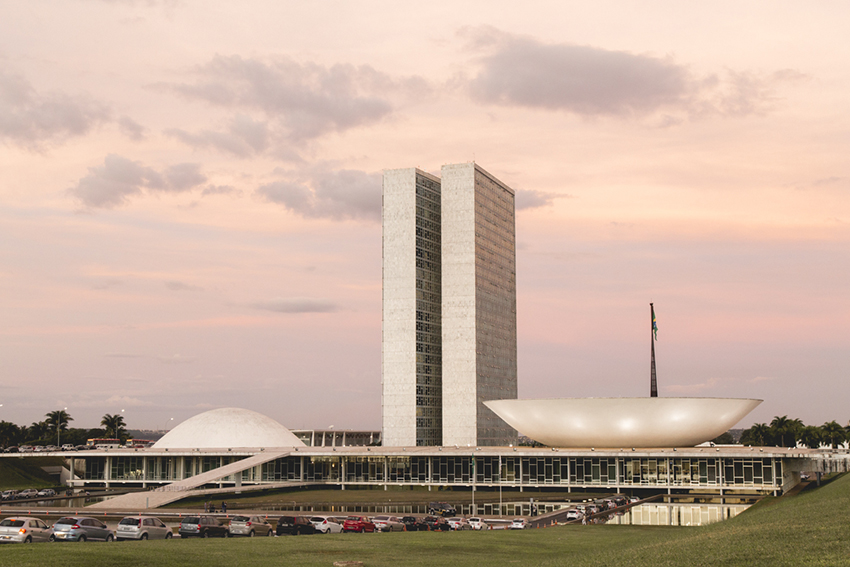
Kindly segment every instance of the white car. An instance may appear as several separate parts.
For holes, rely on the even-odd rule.
[[[116,530],[116,540],[120,541],[127,539],[141,540],[154,539],[170,539],[174,536],[171,528],[166,526],[159,518],[143,516],[132,516],[123,518],[119,523]]]
[[[51,497],[56,495],[56,492],[52,489],[47,488],[49,489],[43,489],[38,491],[37,494],[38,497]]]
[[[528,529],[528,521],[524,518],[515,518],[510,525],[509,529],[513,530],[518,529]]]
[[[315,516],[310,518],[311,523],[313,524],[317,531],[323,534],[330,534],[341,533],[343,530],[342,525],[336,521],[333,517],[325,516]]]
[[[571,508],[573,509],[568,510],[565,517],[566,521],[571,521],[582,520],[583,516],[582,512],[575,508]]]
[[[45,542],[50,540],[52,533],[52,529],[43,521],[37,518],[27,517],[11,517],[0,520],[0,543],[22,543]]]
[[[488,526],[482,518],[474,517],[473,518],[469,518],[468,522],[473,530],[484,530],[488,529]]]
[[[464,518],[456,517],[452,517],[447,520],[452,530],[458,531],[465,530],[471,530],[472,528],[468,521]]]

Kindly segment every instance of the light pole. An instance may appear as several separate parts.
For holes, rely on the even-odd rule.
[[[169,431],[168,427],[170,423],[170,421],[173,421],[174,419],[172,416],[170,419],[166,421],[166,423],[163,428],[163,431]]]
[[[61,426],[62,419],[64,411],[67,411],[68,407],[66,407],[58,413],[58,417],[56,426],[57,428],[57,450],[61,450],[60,438]]]

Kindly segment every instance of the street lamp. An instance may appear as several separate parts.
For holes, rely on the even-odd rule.
[[[61,450],[60,438],[61,426],[62,419],[64,411],[68,411],[66,406],[62,411],[59,412],[56,426],[57,428],[57,450]]]

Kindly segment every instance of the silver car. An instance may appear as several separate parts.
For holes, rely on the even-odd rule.
[[[26,517],[11,517],[0,520],[0,543],[23,543],[44,542],[49,541],[53,530],[44,522],[38,518]]]
[[[275,536],[274,531],[270,523],[264,518],[260,516],[235,516],[230,520],[229,527],[229,534],[232,536],[240,535],[249,537],[260,536]]]
[[[118,541],[131,539],[139,540],[156,539],[170,539],[174,536],[172,529],[164,524],[159,518],[146,516],[124,517],[119,523],[116,532],[116,538]]]
[[[114,532],[98,519],[86,517],[64,517],[57,521],[53,527],[53,537],[55,541],[77,541],[84,542],[88,540],[110,542],[114,540],[115,536]]]

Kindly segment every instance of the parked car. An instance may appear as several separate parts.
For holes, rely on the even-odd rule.
[[[72,444],[64,444],[60,447],[62,451],[73,451],[77,450],[75,446]]]
[[[423,521],[427,525],[429,530],[434,531],[449,531],[452,529],[448,523],[444,518],[436,516],[426,516]]]
[[[478,517],[473,517],[468,519],[469,524],[473,530],[485,530],[489,527],[483,519]]]
[[[52,497],[56,495],[56,492],[52,489],[46,488],[48,489],[43,489],[38,491],[37,494],[38,497]]]
[[[1,493],[3,494],[0,494],[0,498],[4,501],[14,500],[18,494],[18,490],[10,489],[11,490],[6,490]]]
[[[215,516],[186,516],[181,522],[178,532],[180,536],[184,538],[193,537],[209,538],[210,537],[228,537],[229,533],[227,526],[221,524]]]
[[[241,515],[232,517],[229,523],[229,533],[232,537],[237,535],[249,537],[262,536],[274,536],[274,531],[270,523],[264,517],[258,516],[244,516]]]
[[[582,512],[575,508],[573,508],[568,510],[565,517],[566,521],[573,521],[582,520],[583,516]]]
[[[471,530],[472,528],[469,523],[465,518],[457,517],[452,517],[447,520],[452,530],[458,531],[467,530]]]
[[[38,495],[38,491],[35,489],[26,489],[21,491],[17,494],[15,499],[23,499],[36,498]]]
[[[5,454],[6,453],[15,453],[19,452],[19,447],[17,446],[11,446],[4,449]]]
[[[49,541],[52,534],[52,529],[43,521],[37,518],[27,517],[11,517],[0,520],[0,543],[25,543],[44,542]]]
[[[170,539],[174,536],[172,529],[164,524],[159,518],[144,516],[124,517],[119,523],[116,532],[116,539],[119,541],[132,539],[137,540],[160,539]]]
[[[402,523],[404,523],[407,531],[426,531],[429,529],[428,524],[421,520],[413,516],[405,516],[401,518]]]
[[[276,535],[308,535],[317,533],[317,530],[308,517],[300,516],[283,516],[277,520]]]
[[[376,531],[376,525],[366,517],[362,516],[348,516],[344,522],[343,527],[343,532],[357,532],[362,533],[366,532],[373,533]]]
[[[450,516],[454,516],[458,513],[455,507],[446,502],[429,502],[429,515],[437,515],[445,517]]]
[[[64,517],[56,521],[53,527],[53,537],[55,541],[77,541],[84,542],[88,540],[112,542],[115,537],[114,532],[98,519],[87,517],[71,516],[73,517]]]
[[[398,517],[382,515],[372,518],[372,521],[375,525],[377,530],[382,532],[403,531],[405,530],[405,525]]]
[[[528,529],[528,521],[524,518],[516,518],[510,523],[509,529],[513,530],[518,529]]]
[[[337,522],[334,518],[326,516],[315,516],[310,518],[310,520],[318,532],[325,534],[337,533],[341,533],[343,529],[342,525]]]

